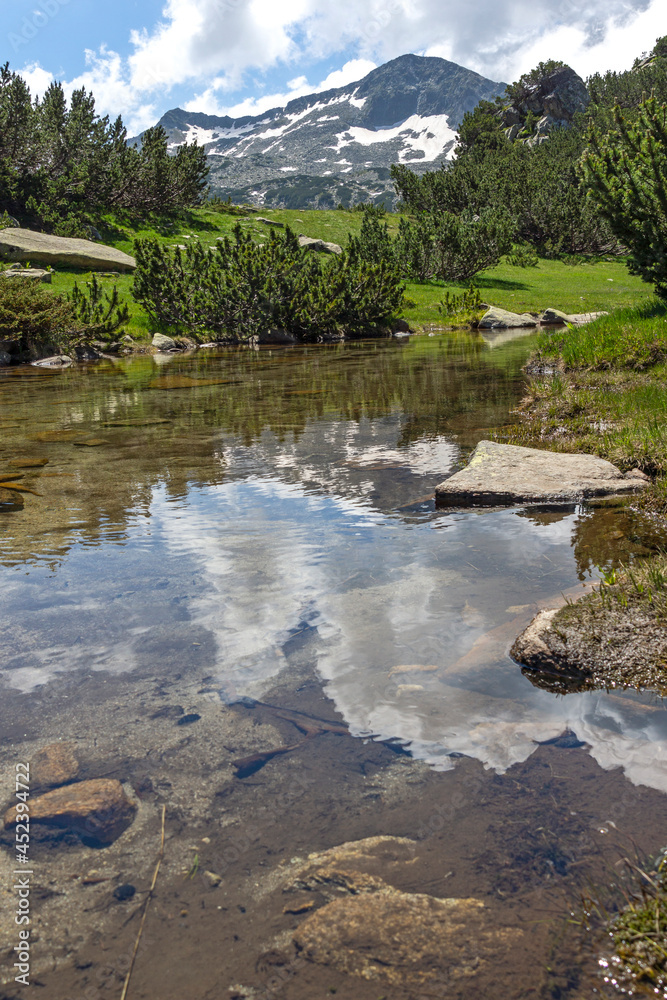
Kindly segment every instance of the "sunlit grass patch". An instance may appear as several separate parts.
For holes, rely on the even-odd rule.
[[[646,369],[667,360],[667,305],[653,297],[629,308],[620,309],[585,326],[557,331],[543,336],[538,347],[546,357],[558,357],[566,368],[590,368],[594,369],[619,368]]]

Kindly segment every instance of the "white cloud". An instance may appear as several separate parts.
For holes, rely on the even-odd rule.
[[[145,92],[136,91],[128,77],[124,63],[119,54],[103,47],[97,52],[87,49],[85,54],[87,70],[63,86],[68,97],[75,90],[83,87],[94,94],[97,112],[102,115],[109,114],[113,119],[122,112],[125,124],[132,135],[156,123],[156,107]]]
[[[130,34],[131,53],[124,57],[103,47],[96,53],[88,52],[86,71],[69,84],[93,88],[100,111],[112,115],[121,112],[133,132],[154,121],[173,87],[188,88],[195,96],[184,107],[212,113],[257,114],[308,92],[340,86],[365,75],[372,66],[408,52],[443,56],[494,79],[512,81],[543,58],[561,57],[584,76],[597,69],[624,69],[665,30],[662,0],[550,0],[469,0],[465,5],[426,0],[282,0],[166,0],[160,22]],[[345,52],[355,56],[318,85],[308,84],[307,66]],[[264,73],[283,69],[289,80],[281,91],[258,97]],[[36,86],[43,85],[48,74],[40,67],[32,66]],[[252,95],[245,79],[251,72],[257,81]]]
[[[37,97],[41,98],[50,85],[53,81],[53,74],[42,68],[37,62],[26,66],[20,70],[20,75],[27,84],[30,89],[33,98]]]
[[[301,96],[341,87],[365,77],[375,66],[374,62],[364,59],[357,59],[346,62],[342,68],[331,73],[317,85],[310,84],[305,75],[288,82],[289,91],[269,94],[257,98],[251,97],[230,106],[221,100],[220,92],[225,90],[224,80],[220,78],[213,81],[212,85],[186,103],[184,109],[190,111],[198,111],[207,114],[237,118],[245,116],[255,116],[275,107],[280,107]]]
[[[635,58],[652,48],[656,39],[665,33],[667,26],[662,0],[655,0],[647,10],[640,12],[631,22],[619,18],[608,26],[603,37],[593,44],[581,28],[561,25],[537,40],[521,52],[520,59],[513,65],[514,79],[547,58],[561,59],[569,64],[584,78],[609,69],[624,70],[630,68]]]

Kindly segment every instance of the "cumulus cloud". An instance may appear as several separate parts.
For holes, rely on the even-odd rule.
[[[195,95],[185,107],[211,113],[256,114],[301,94],[341,85],[363,76],[372,66],[408,52],[443,56],[497,80],[512,81],[543,58],[562,57],[584,76],[597,69],[624,69],[664,31],[663,0],[589,0],[584,6],[576,0],[469,0],[465,5],[443,4],[441,0],[285,0],[166,0],[160,21],[130,34],[130,54],[123,57],[104,48],[87,55],[86,71],[71,84],[93,86],[101,109],[113,113],[120,110],[136,127],[149,123],[154,108],[163,108],[171,88],[186,88]],[[248,89],[249,74],[260,80],[268,72],[284,71],[286,82],[280,92],[238,100]],[[337,57],[349,60],[320,84],[308,83],[308,66]]]
[[[52,73],[44,69],[37,63],[32,63],[23,68],[20,74],[27,84],[33,97],[41,98],[53,81],[53,77]]]
[[[257,116],[270,109],[283,106],[290,101],[304,95],[341,87],[364,77],[375,67],[375,63],[364,58],[347,61],[341,69],[332,72],[318,84],[309,83],[306,75],[288,81],[288,92],[275,92],[257,97],[250,97],[231,105],[225,101],[221,94],[224,89],[224,80],[218,77],[205,91],[196,95],[185,104],[185,110],[230,117]]]

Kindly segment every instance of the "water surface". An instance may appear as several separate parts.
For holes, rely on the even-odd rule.
[[[667,791],[667,713],[653,696],[619,692],[555,695],[533,686],[506,654],[512,640],[538,609],[580,589],[619,560],[641,556],[651,543],[650,530],[623,508],[526,508],[474,511],[436,511],[432,497],[436,484],[461,466],[476,443],[507,426],[524,386],[521,368],[533,341],[448,335],[407,340],[122,359],[53,374],[30,368],[8,370],[0,378],[0,471],[24,475],[19,483],[36,492],[0,493],[0,584],[3,596],[2,683],[26,693],[78,670],[83,681],[94,672],[206,671],[223,701],[261,696],[290,664],[290,642],[307,643],[325,690],[357,736],[403,740],[414,755],[446,770],[465,754],[500,772],[527,758],[540,743],[571,729],[604,769],[622,767],[630,781]]]

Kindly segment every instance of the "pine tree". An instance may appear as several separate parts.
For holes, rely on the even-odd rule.
[[[667,105],[659,105],[654,96],[642,103],[638,117],[634,123],[629,123],[618,106],[615,113],[616,131],[603,136],[593,128],[590,133],[591,147],[582,160],[583,175],[592,199],[616,236],[630,251],[629,270],[647,282],[653,283],[657,296],[667,300]]]

